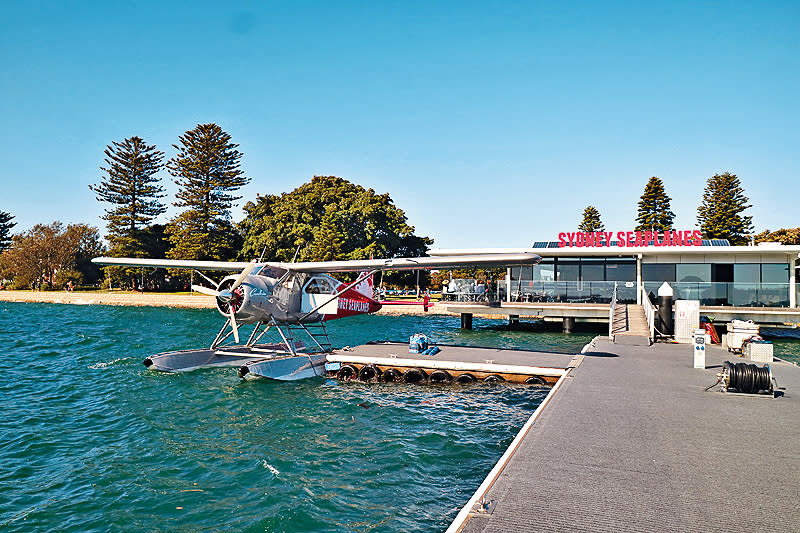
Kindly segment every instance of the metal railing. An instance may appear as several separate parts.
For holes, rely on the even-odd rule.
[[[649,327],[649,337],[652,343],[655,338],[655,318],[656,310],[650,299],[643,283],[639,283],[639,288],[641,296],[641,300],[647,323]]]
[[[609,310],[609,338],[613,339],[613,331],[615,311],[617,304],[617,283],[615,282],[611,300]]]
[[[789,307],[790,300],[789,295],[790,284],[786,283],[699,282],[669,282],[674,292],[674,300],[699,300],[701,306],[767,307]],[[644,281],[645,293],[656,294],[662,282],[650,282]]]
[[[635,282],[594,281],[545,281],[515,280],[511,282],[512,288],[510,298],[511,302],[550,302],[573,303],[610,303],[613,295],[615,286],[619,285],[617,291],[617,302],[622,303],[636,303],[636,289]]]

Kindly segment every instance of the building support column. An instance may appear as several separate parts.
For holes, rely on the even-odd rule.
[[[564,317],[562,320],[562,329],[563,333],[570,333],[573,331],[575,324],[575,317]]]
[[[473,330],[472,329],[472,322],[473,314],[471,313],[461,313],[461,329]]]
[[[506,302],[510,303],[511,301],[511,267],[507,267],[506,276]]]
[[[637,254],[636,259],[636,293],[637,305],[642,305],[642,302],[640,286],[643,282],[642,281],[642,254]]]
[[[795,256],[791,255],[789,257],[789,307],[794,308],[798,307],[796,283],[797,283],[796,274],[796,260]]]

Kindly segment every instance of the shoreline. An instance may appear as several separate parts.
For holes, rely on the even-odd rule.
[[[216,308],[215,297],[198,293],[184,294],[142,293],[128,291],[96,292],[34,291],[2,290],[0,294],[0,302],[65,304],[78,305],[96,305],[139,306],[208,309]],[[425,313],[420,304],[401,305],[397,304],[384,306],[376,315],[451,315],[440,302],[436,302]]]

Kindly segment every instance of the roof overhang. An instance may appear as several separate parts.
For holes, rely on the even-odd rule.
[[[789,255],[800,256],[800,246],[772,245],[764,246],[665,246],[627,247],[612,246],[606,247],[576,247],[550,248],[491,248],[469,249],[435,249],[428,252],[430,256],[456,256],[482,254],[514,254],[526,252],[535,253],[543,257],[632,257],[643,256],[697,255]]]

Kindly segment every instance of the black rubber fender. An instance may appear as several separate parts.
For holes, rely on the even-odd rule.
[[[381,376],[381,372],[379,368],[372,364],[368,364],[370,365],[365,365],[359,370],[358,375],[358,379],[363,382],[367,382],[378,381],[379,377]]]
[[[468,373],[464,373],[457,376],[454,381],[459,384],[469,384],[474,383],[478,380],[473,375]]]
[[[450,384],[453,380],[453,379],[450,373],[444,370],[434,370],[428,377],[429,383],[442,384]]]
[[[398,382],[402,380],[402,373],[398,370],[394,368],[391,368],[384,371],[381,375],[381,381],[386,382]]]
[[[416,368],[412,368],[403,373],[403,381],[406,383],[425,383],[428,378],[427,374],[423,370]]]
[[[352,380],[357,378],[359,373],[357,368],[350,364],[346,364],[341,367],[337,373],[337,377],[342,380]]]
[[[545,382],[541,377],[537,376],[530,376],[532,377],[528,377],[525,381],[525,384],[534,385],[545,385]]]
[[[498,375],[494,374],[489,374],[483,381],[486,383],[492,383],[494,384],[506,382],[504,378]]]

